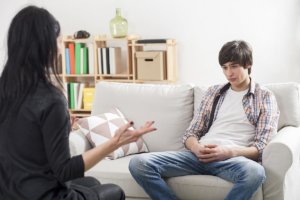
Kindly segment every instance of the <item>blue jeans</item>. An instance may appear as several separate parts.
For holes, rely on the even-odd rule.
[[[171,151],[169,152],[161,152],[142,154],[131,159],[129,166],[129,170],[136,181],[153,200],[173,200],[177,199],[175,193],[171,190],[163,179],[172,177],[188,175],[210,175],[217,176],[233,183],[233,187],[226,197],[225,200],[248,200],[252,197],[265,180],[265,172],[263,166],[252,160],[242,157],[235,157],[222,161],[207,163],[202,163],[191,151],[184,151],[176,152]]]

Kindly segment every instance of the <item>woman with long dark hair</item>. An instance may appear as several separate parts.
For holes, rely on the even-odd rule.
[[[117,130],[115,136],[107,142],[84,153],[73,157],[70,156],[69,146],[70,118],[67,107],[67,102],[62,90],[62,84],[58,74],[58,59],[60,32],[60,26],[57,20],[45,9],[33,6],[29,6],[22,9],[12,20],[8,33],[7,47],[8,53],[7,60],[0,79],[0,200],[10,199],[46,200],[59,199],[105,199],[109,200],[120,199],[125,199],[124,193],[119,186],[111,184],[101,184],[95,179],[91,177],[84,177],[84,171],[89,169],[115,149],[123,145],[137,140],[142,135],[156,129],[152,127],[153,122],[146,122],[142,128],[134,131],[127,130],[132,126],[133,122],[127,124]],[[55,84],[51,79],[51,73],[56,79]]]

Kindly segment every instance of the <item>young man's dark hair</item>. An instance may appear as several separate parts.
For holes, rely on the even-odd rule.
[[[252,53],[252,49],[249,45],[249,44],[242,40],[234,40],[236,41],[231,41],[224,44],[221,49],[219,53],[219,63],[221,66],[228,62],[233,62],[242,66],[245,68],[248,67],[248,74],[251,74],[251,67],[253,63]]]

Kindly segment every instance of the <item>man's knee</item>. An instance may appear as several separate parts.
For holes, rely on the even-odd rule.
[[[256,174],[256,180],[254,181],[258,182],[256,183],[260,185],[263,184],[266,178],[265,171],[263,166],[259,165],[259,167],[257,167]]]
[[[247,169],[245,178],[244,180],[247,185],[249,185],[249,187],[256,186],[258,187],[263,184],[266,178],[264,167],[257,163],[253,164],[255,165],[250,165]]]
[[[130,160],[129,165],[129,171],[130,171],[132,175],[140,174],[141,175],[145,169],[145,163],[146,161],[144,157],[140,155],[138,155],[134,157]]]

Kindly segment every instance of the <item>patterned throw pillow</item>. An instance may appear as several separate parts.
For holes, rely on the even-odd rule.
[[[109,112],[97,115],[79,119],[78,121],[78,125],[80,129],[85,135],[93,147],[95,147],[105,142],[114,136],[116,130],[120,127],[128,123],[123,114],[115,107],[111,112]],[[110,159],[115,159],[126,156],[132,154],[143,152],[148,152],[148,148],[142,139],[142,137],[135,142],[122,146],[107,156]],[[129,129],[134,130],[133,127]]]

